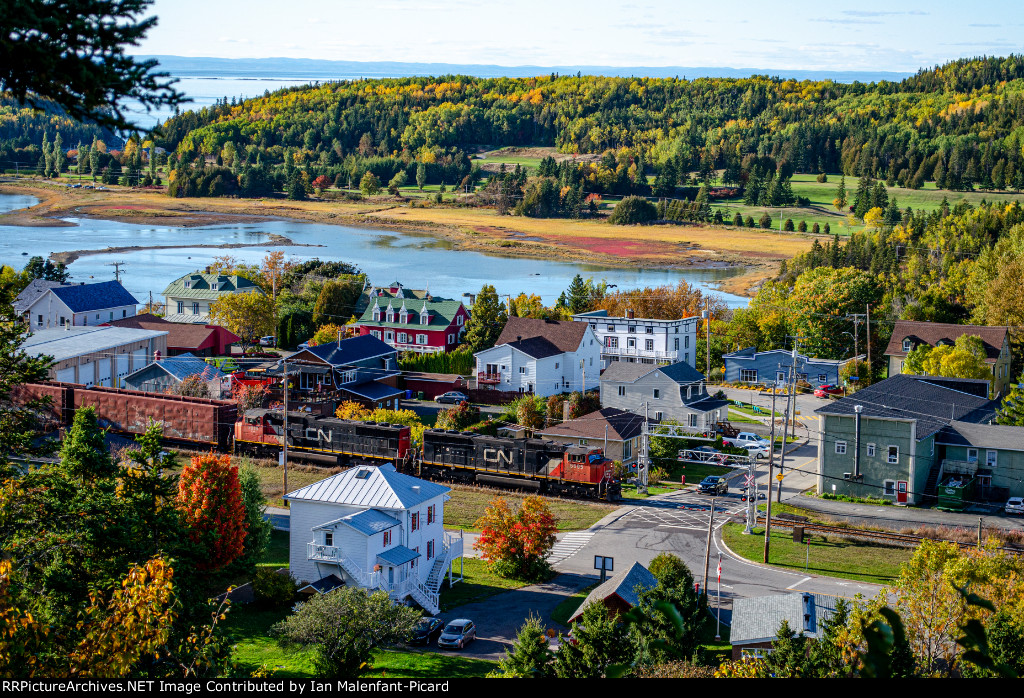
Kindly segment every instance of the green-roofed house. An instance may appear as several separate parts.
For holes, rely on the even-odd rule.
[[[198,271],[187,274],[174,281],[164,290],[165,302],[165,314],[164,319],[170,322],[204,324],[208,324],[211,304],[229,294],[253,292],[263,294],[262,290],[253,282],[241,276],[211,273],[208,266],[204,271]]]
[[[432,353],[452,351],[457,347],[466,328],[469,313],[461,301],[431,296],[428,291],[407,289],[396,281],[389,286],[371,288],[368,306],[361,317],[355,324],[356,332],[360,335],[372,335],[398,350],[422,353]]]

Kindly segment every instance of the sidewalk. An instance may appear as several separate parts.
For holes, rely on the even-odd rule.
[[[1011,530],[1020,530],[1023,526],[1021,520],[1001,515],[970,513],[948,512],[935,509],[924,509],[913,507],[874,505],[822,499],[815,496],[802,494],[789,500],[788,503],[818,513],[841,518],[851,523],[875,526],[897,531],[901,529],[918,525],[947,526],[976,529],[980,518],[983,526]]]

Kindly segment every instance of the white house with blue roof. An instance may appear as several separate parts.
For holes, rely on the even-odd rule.
[[[449,487],[396,472],[391,463],[379,466],[357,466],[284,495],[290,506],[290,573],[300,584],[300,591],[322,593],[343,584],[387,591],[395,601],[413,601],[433,615],[439,612],[438,594],[446,573],[451,583],[462,579],[463,538],[446,532],[443,527],[444,504],[449,498]],[[458,577],[454,568],[456,559],[459,563]]]
[[[26,289],[19,308],[32,330],[72,326],[83,326],[96,325],[136,315],[136,309],[139,303],[117,280],[92,284],[38,285]]]

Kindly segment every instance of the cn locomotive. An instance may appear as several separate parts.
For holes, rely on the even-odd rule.
[[[424,431],[422,451],[411,445],[411,430],[408,426],[350,420],[289,412],[286,441],[290,452],[334,456],[341,465],[360,459],[393,461],[399,470],[428,479],[521,488],[557,496],[617,500],[621,493],[621,484],[614,476],[612,462],[604,457],[601,449],[583,448],[538,439],[494,437],[471,433],[430,429]],[[255,409],[246,412],[242,420],[235,424],[235,452],[263,456],[276,456],[284,442],[284,416],[279,410]]]

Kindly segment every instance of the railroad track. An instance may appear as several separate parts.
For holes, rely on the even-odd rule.
[[[977,544],[918,535],[897,533],[889,531],[881,531],[803,522],[789,519],[773,517],[771,525],[790,528],[797,527],[803,528],[805,534],[813,533],[874,541],[890,545],[905,547],[915,547],[925,540],[954,543],[963,548],[976,548]],[[1024,555],[1024,550],[1013,547],[1003,546],[995,549],[1003,552],[1016,555]],[[765,524],[765,516],[758,515],[758,523]]]

